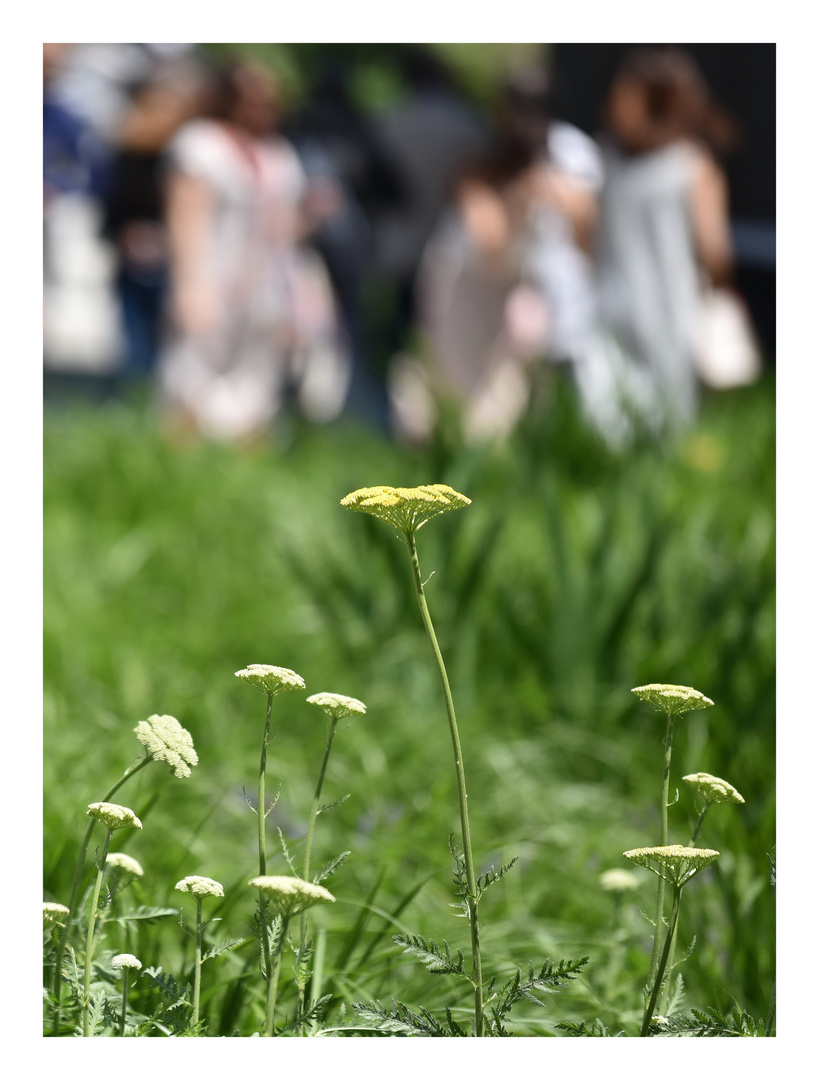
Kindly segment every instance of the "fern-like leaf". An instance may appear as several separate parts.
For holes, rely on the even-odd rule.
[[[477,883],[479,897],[492,885],[501,879],[514,865],[518,861],[516,856],[508,864],[503,865],[497,872],[493,866],[486,874],[478,876]]]
[[[391,1010],[378,1001],[373,1001],[367,1004],[353,1002],[352,1007],[360,1017],[374,1024],[377,1029],[410,1036],[439,1037],[448,1037],[454,1033],[446,1031],[425,1008],[421,1007],[416,1013],[404,1004],[393,999]]]
[[[457,959],[453,958],[449,944],[444,940],[443,949],[433,940],[414,935],[407,937],[395,935],[392,940],[403,948],[404,952],[413,955],[422,961],[430,973],[451,975],[471,981],[464,967],[464,960],[463,953],[457,949]]]
[[[319,884],[333,875],[346,861],[352,852],[346,851],[340,854],[323,867],[313,878],[314,884]]]
[[[692,1009],[690,1014],[665,1018],[661,1024],[653,1025],[649,1033],[653,1037],[765,1037],[765,1023],[760,1019],[755,1019],[743,1009],[735,1005],[730,1014],[724,1015],[710,1005],[704,1010]]]

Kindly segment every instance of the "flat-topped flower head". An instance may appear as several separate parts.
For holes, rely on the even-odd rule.
[[[235,676],[255,686],[269,695],[274,696],[287,691],[306,688],[302,677],[290,669],[270,665],[258,664],[252,664],[236,672]]]
[[[683,777],[683,781],[690,785],[710,804],[716,804],[730,802],[743,805],[745,801],[741,795],[731,784],[724,780],[705,772],[694,773]]]
[[[344,717],[355,714],[362,715],[366,713],[366,707],[360,700],[333,693],[321,692],[306,698],[307,702],[315,705],[321,708],[329,718],[336,721]]]
[[[268,875],[262,875],[251,879],[248,884],[262,891],[272,902],[277,914],[289,917],[299,913],[314,905],[335,902],[335,897],[323,887],[296,877]]]
[[[358,489],[341,499],[341,505],[352,510],[363,512],[379,518],[409,536],[434,517],[446,511],[471,505],[471,500],[448,486],[441,483],[410,488],[381,486]]]
[[[118,971],[124,969],[141,969],[142,965],[141,961],[135,956],[129,953],[123,953],[117,955],[112,958],[111,963],[112,968]]]
[[[636,891],[638,887],[638,878],[634,871],[621,868],[612,868],[601,873],[599,880],[601,888],[606,891],[615,892]]]
[[[675,716],[686,712],[713,706],[714,702],[698,691],[690,687],[670,684],[649,684],[632,689],[632,693],[652,705],[658,710],[668,715]]]
[[[144,872],[142,867],[136,859],[122,852],[108,853],[105,866],[122,870],[135,876],[143,876]]]
[[[155,760],[166,762],[170,765],[174,775],[179,778],[188,778],[191,774],[191,767],[199,763],[190,733],[173,717],[168,715],[153,715],[145,721],[141,721],[134,730],[139,740]]]
[[[89,803],[87,815],[96,818],[108,826],[112,830],[125,827],[142,829],[142,824],[140,820],[131,809],[120,805],[106,802]]]
[[[64,905],[54,902],[43,902],[43,920],[44,924],[57,923],[61,926],[60,918],[70,914],[70,909]]]
[[[195,875],[190,875],[176,883],[175,889],[184,892],[193,894],[197,896],[210,896],[223,897],[224,893],[223,886],[217,881],[208,877]]]
[[[656,874],[677,887],[681,887],[700,871],[711,864],[719,855],[718,851],[711,849],[701,849],[679,845],[670,845],[634,849],[624,852],[624,857]]]

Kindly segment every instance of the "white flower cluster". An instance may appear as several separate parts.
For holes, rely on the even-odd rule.
[[[336,721],[344,717],[354,714],[362,715],[366,713],[366,706],[357,699],[337,694],[322,692],[306,698],[307,702],[318,706],[326,713],[328,717]]]
[[[335,903],[335,897],[325,888],[296,877],[268,875],[262,875],[249,880],[249,885],[262,891],[272,902],[278,914],[289,916],[297,914],[316,904]]]
[[[89,803],[87,814],[101,821],[111,829],[130,827],[142,829],[142,824],[140,820],[131,809],[120,805],[106,802]]]
[[[188,876],[176,883],[175,889],[184,892],[188,892],[198,896],[202,896],[209,895],[223,898],[224,894],[223,886],[218,882],[208,877],[194,875]]]
[[[175,776],[183,779],[191,776],[191,767],[199,763],[190,733],[174,717],[167,715],[153,715],[145,721],[141,721],[134,729],[138,739],[146,748],[149,754],[156,760],[163,761],[169,764]]]
[[[53,902],[43,902],[43,919],[44,923],[50,923],[59,922],[59,917],[70,914],[70,909],[61,904]]]
[[[305,688],[305,683],[301,676],[289,669],[270,665],[258,664],[252,664],[234,673],[236,677],[248,682],[272,696],[291,690]]]
[[[140,863],[134,858],[122,852],[108,853],[106,861],[106,866],[116,868],[137,876],[143,876],[144,872]]]
[[[612,868],[601,873],[599,880],[601,888],[606,891],[616,892],[635,891],[638,887],[638,882],[636,874],[632,871],[620,868]]]
[[[142,963],[137,957],[132,954],[126,953],[122,953],[113,957],[111,961],[111,965],[114,970],[119,970],[126,968],[141,969]]]

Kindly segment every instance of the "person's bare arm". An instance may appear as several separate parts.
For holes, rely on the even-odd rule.
[[[714,284],[719,284],[729,279],[733,268],[733,252],[729,220],[728,186],[723,172],[712,158],[704,153],[698,152],[695,160],[694,177],[691,194],[691,211],[695,245],[700,262]]]
[[[208,274],[209,256],[207,248],[210,216],[212,211],[212,195],[204,181],[175,170],[168,179],[166,215],[171,262],[173,314],[182,329],[191,333],[202,333],[212,329],[218,319],[218,313]]]

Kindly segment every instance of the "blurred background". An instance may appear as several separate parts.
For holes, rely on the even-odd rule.
[[[395,956],[393,923],[465,946],[446,919],[450,874],[447,837],[458,825],[444,717],[403,551],[384,526],[338,508],[347,491],[373,484],[449,483],[474,503],[419,534],[420,556],[462,726],[476,854],[484,869],[519,856],[515,870],[487,896],[488,954],[499,964],[591,954],[589,973],[554,1011],[531,1018],[527,1034],[553,1034],[557,1018],[620,1020],[637,1007],[650,944],[651,879],[621,908],[599,882],[627,848],[656,842],[664,721],[636,702],[629,688],[654,681],[694,685],[717,704],[678,723],[672,791],[686,772],[710,771],[738,787],[746,805],[712,809],[701,841],[724,854],[693,886],[680,937],[698,944],[683,967],[688,1003],[765,1013],[774,975],[774,901],[766,855],[775,845],[774,501],[775,449],[775,45],[343,44],[44,44],[44,198],[43,205],[45,898],[65,902],[84,813],[138,753],[133,727],[151,713],[172,713],[192,732],[201,762],[190,782],[141,772],[129,798],[147,829],[126,843],[146,865],[145,898],[174,906],[173,883],[191,872],[241,884],[254,867],[254,824],[241,790],[253,790],[260,703],[231,673],[251,662],[295,668],[309,688],[358,696],[369,710],[336,739],[325,790],[352,797],[321,821],[324,858],[353,849],[333,891],[346,898],[325,918],[339,1001],[390,996],[430,1004],[426,979]],[[288,694],[268,767],[284,792],[271,820],[299,850],[322,747],[320,722]],[[699,811],[685,789],[670,812],[670,839],[686,844]],[[219,910],[237,936],[245,932],[240,891]],[[213,1005],[227,1034],[241,1004],[227,992]]]

